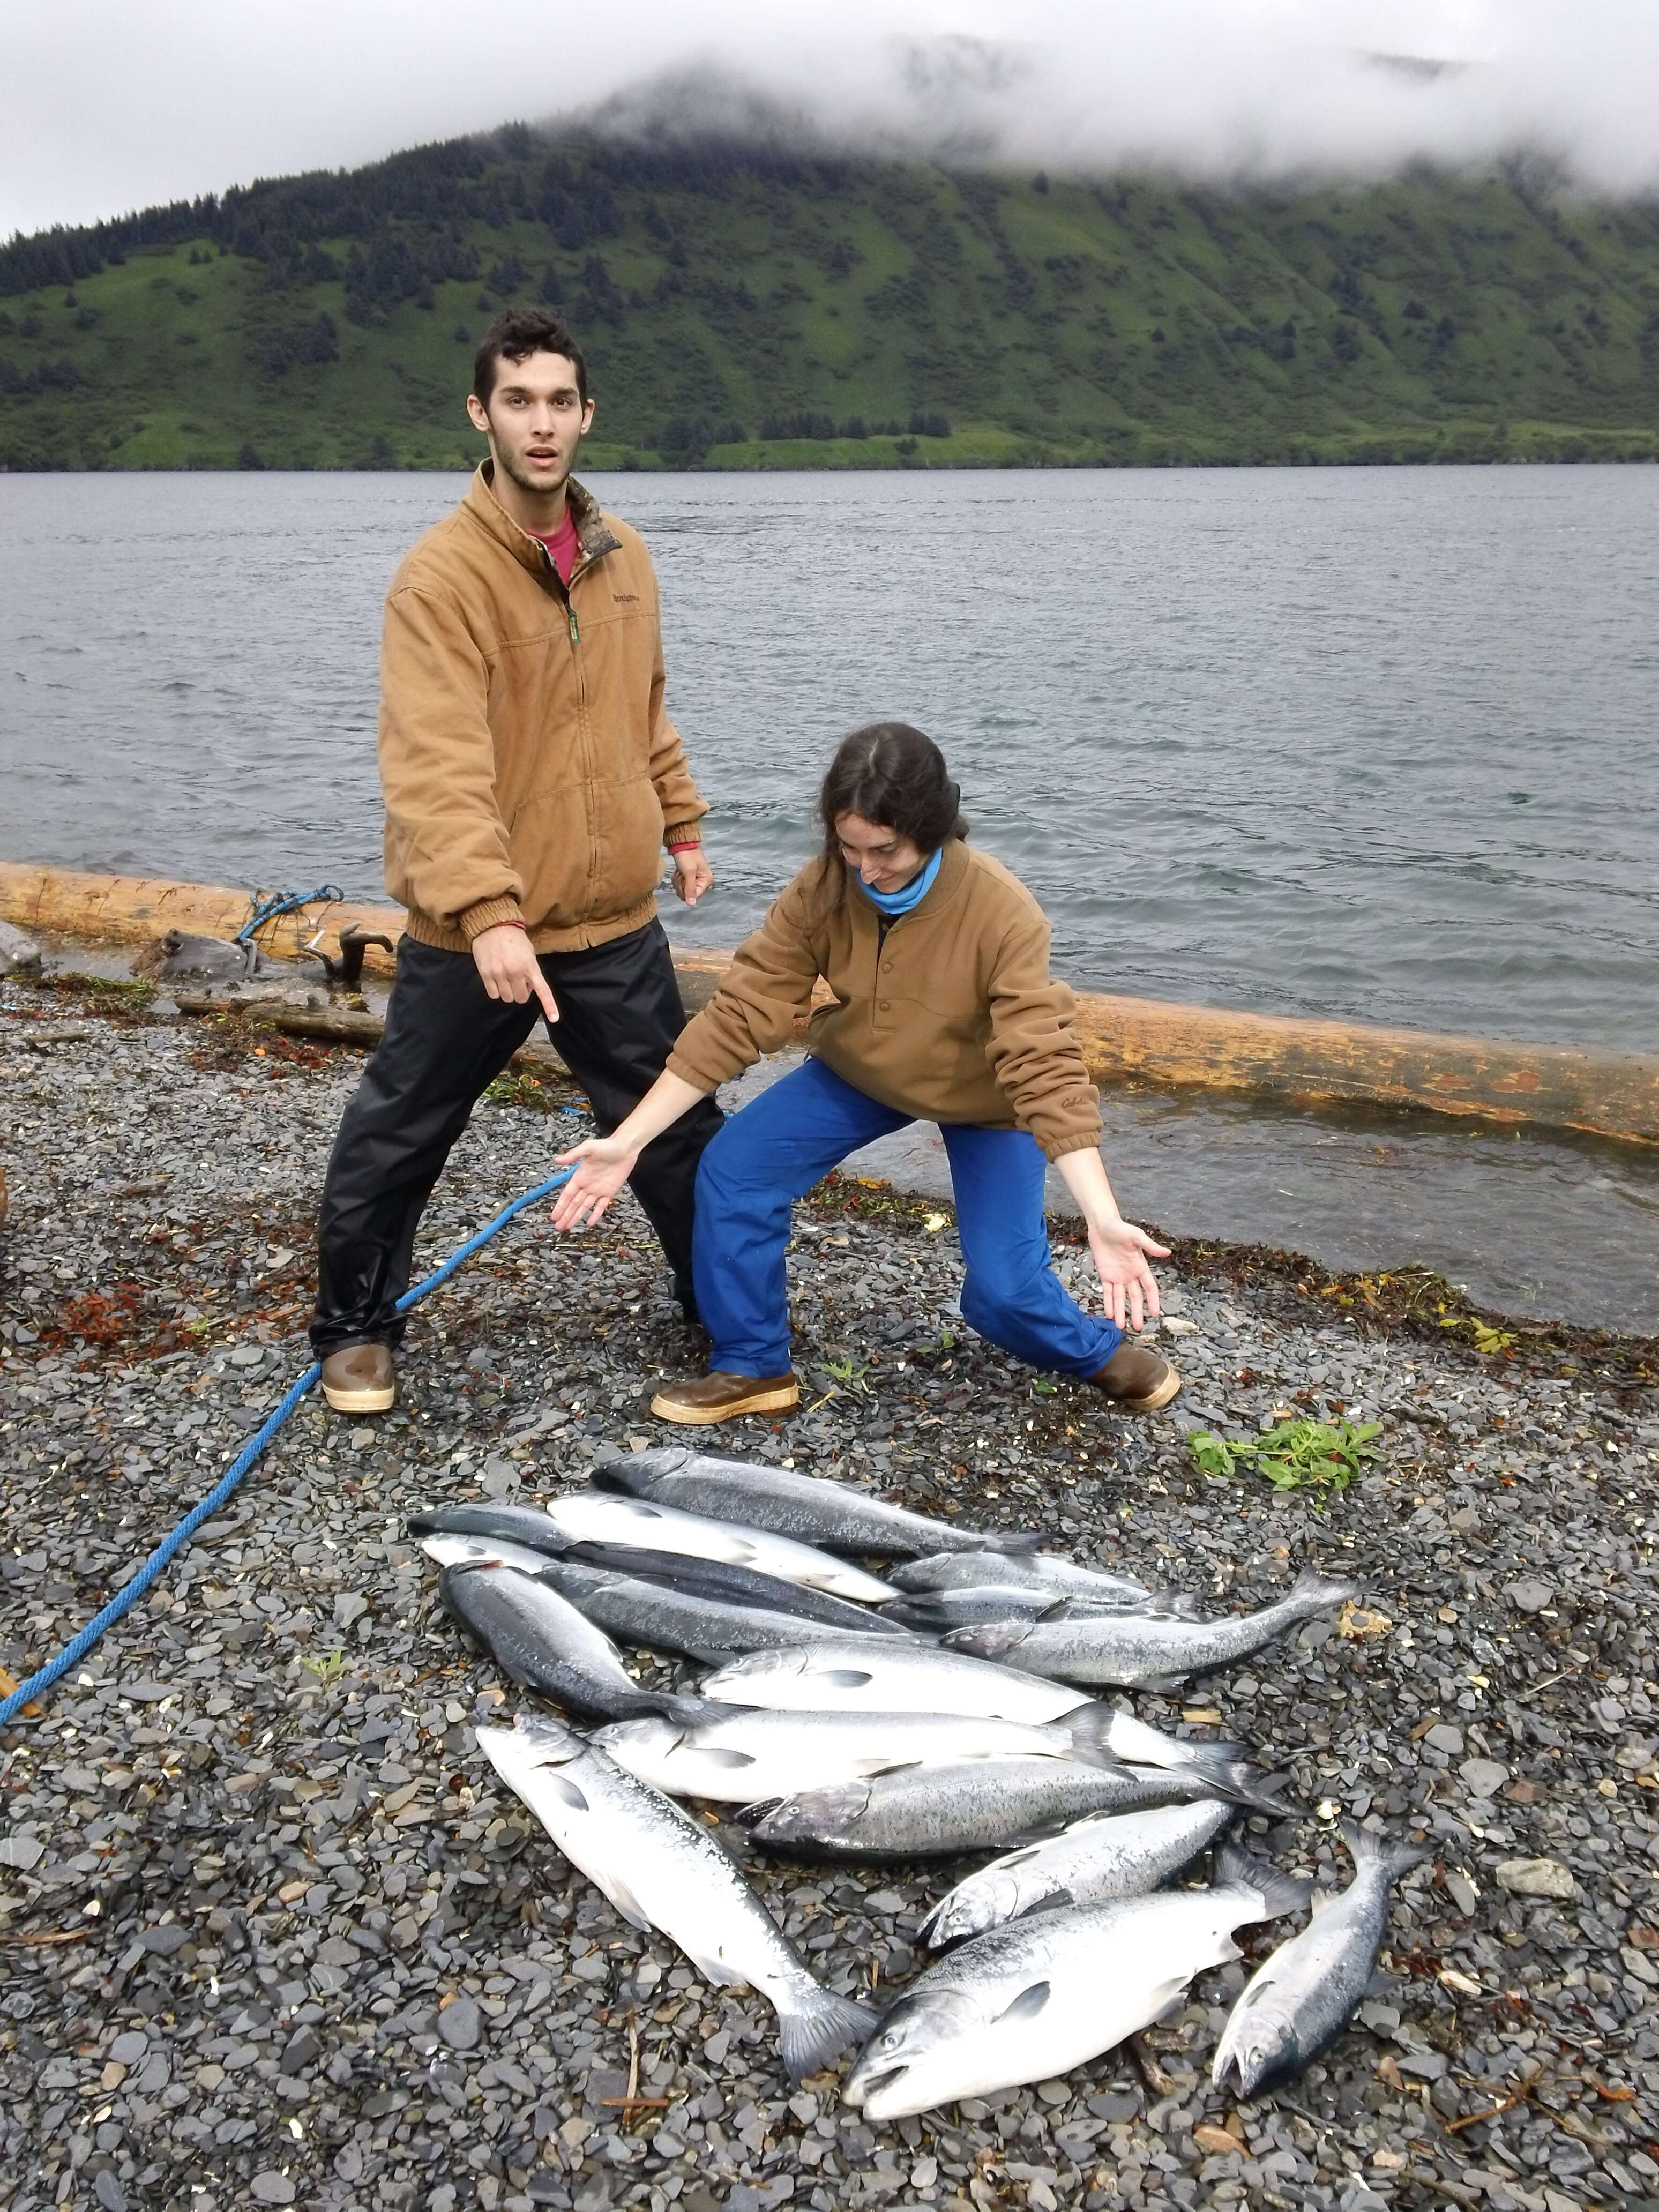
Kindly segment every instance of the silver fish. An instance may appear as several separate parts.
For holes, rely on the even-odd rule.
[[[891,1618],[890,1609],[866,1606],[738,1564],[684,1554],[632,1548],[618,1545],[583,1542],[573,1544],[565,1557],[571,1564],[667,1584],[681,1591],[730,1604],[763,1607],[840,1628],[848,1634],[909,1637],[909,1625]]]
[[[472,1534],[436,1532],[416,1536],[421,1549],[441,1568],[476,1565],[508,1566],[526,1574],[537,1575],[548,1565],[550,1554],[514,1541]]]
[[[818,1622],[799,1613],[720,1601],[641,1577],[584,1567],[567,1559],[549,1559],[542,1577],[596,1624],[624,1644],[674,1653],[706,1664],[717,1664],[735,1654],[822,1641],[877,1649],[903,1646],[908,1635],[874,1626],[860,1636],[852,1636],[845,1626]]]
[[[1225,2026],[1212,2063],[1212,2081],[1224,2089],[1231,2073],[1240,2098],[1253,2098],[1262,2087],[1295,2077],[1341,2032],[1365,1996],[1386,1924],[1389,1887],[1395,1880],[1431,1855],[1426,1848],[1390,1844],[1357,1826],[1345,1823],[1343,1832],[1355,1862],[1355,1878],[1347,1888],[1316,1908],[1309,1925],[1274,1950],[1242,1992]]]
[[[784,2064],[796,2081],[816,2072],[871,2029],[872,2016],[861,2006],[836,1995],[816,1980],[757,1899],[740,1869],[707,1827],[558,1723],[520,1717],[513,1729],[484,1727],[477,1731],[477,1742],[504,1781],[523,1799],[561,1849],[636,1928],[659,1929],[680,1946],[705,1982],[715,1986],[753,1985],[777,2012]]]
[[[951,1855],[975,1849],[1001,1850],[1051,1831],[1091,1811],[1122,1811],[1220,1794],[1259,1804],[1265,1800],[1248,1770],[1212,1775],[1195,1767],[1174,1769],[1085,1765],[1054,1759],[1016,1758],[913,1765],[750,1806],[739,1817],[757,1841],[769,1848],[836,1858],[898,1859]],[[1287,1808],[1270,1798],[1265,1802],[1281,1815]]]
[[[1192,1620],[1202,1618],[1200,1601],[1186,1593],[1144,1590],[1129,1596],[1072,1595],[1062,1598],[1042,1589],[988,1583],[979,1588],[960,1587],[895,1598],[886,1609],[887,1618],[923,1632],[941,1635],[959,1627],[1047,1620],[1052,1615],[1071,1620],[1139,1614]]]
[[[1358,1594],[1357,1585],[1305,1568],[1285,1598],[1253,1614],[1203,1622],[1148,1614],[1068,1618],[1064,1604],[1039,1621],[971,1627],[951,1632],[943,1639],[947,1649],[1039,1674],[1094,1686],[1119,1685],[1153,1689],[1174,1688],[1190,1674],[1211,1670],[1261,1650],[1303,1621],[1335,1607]]]
[[[477,1504],[428,1510],[410,1516],[410,1534],[469,1534],[508,1540],[562,1557],[580,1543],[599,1543],[672,1553],[744,1566],[791,1583],[860,1602],[880,1605],[895,1595],[889,1584],[854,1565],[765,1529],[750,1528],[611,1492],[583,1489],[550,1498],[545,1508]]]
[[[933,1948],[944,1947],[1032,1912],[1066,1906],[1090,1906],[1155,1891],[1191,1862],[1237,1817],[1238,1807],[1218,1801],[1203,1801],[1125,1813],[1090,1814],[1054,1836],[1009,1853],[972,1873],[946,1894],[921,1924],[921,1935]],[[672,1726],[670,1723],[647,1721],[621,1726]]]
[[[1066,2075],[1156,2021],[1197,1972],[1238,1956],[1231,1934],[1238,1925],[1299,1908],[1308,1887],[1225,1845],[1217,1855],[1217,1886],[1036,1915],[977,1936],[930,1967],[904,1990],[855,2063],[842,2093],[871,2121],[884,2122],[1024,2083]]]
[[[788,1648],[759,1650],[720,1667],[700,1683],[702,1695],[721,1702],[777,1710],[953,1714],[1042,1723],[1091,1703],[1086,1692],[919,1642],[913,1644],[831,1638]]]
[[[439,1583],[444,1604],[514,1681],[541,1692],[583,1718],[611,1720],[651,1714],[673,1716],[678,1725],[702,1716],[708,1709],[698,1699],[646,1690],[628,1674],[619,1654],[605,1636],[540,1577],[494,1563],[446,1566]]]
[[[1137,1579],[1085,1568],[1069,1559],[1046,1553],[986,1555],[977,1550],[928,1556],[896,1565],[887,1577],[895,1589],[909,1593],[940,1592],[957,1589],[980,1588],[988,1583],[1048,1594],[1048,1603],[1064,1595],[1095,1596],[1107,1601],[1121,1597],[1126,1604],[1147,1595],[1147,1586]]]
[[[593,1481],[655,1502],[721,1519],[734,1520],[835,1551],[875,1556],[905,1556],[937,1552],[1030,1550],[1042,1540],[1037,1534],[994,1531],[975,1532],[889,1504],[875,1495],[836,1481],[774,1467],[706,1456],[679,1447],[619,1456],[594,1468]]]
[[[654,1717],[625,1721],[598,1732],[592,1740],[629,1771],[672,1795],[749,1805],[924,1762],[995,1761],[1017,1756],[1118,1765],[1108,1745],[1114,1715],[1104,1706],[1092,1705],[1046,1727],[958,1716],[724,1711],[704,1707],[704,1717],[691,1727]]]

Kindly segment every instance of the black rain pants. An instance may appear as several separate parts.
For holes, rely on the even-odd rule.
[[[319,1223],[319,1295],[308,1334],[318,1358],[355,1343],[398,1344],[404,1326],[394,1306],[410,1284],[414,1240],[422,1209],[477,1099],[543,1018],[537,1001],[497,1001],[487,994],[471,955],[433,948],[405,937],[400,940],[385,1032],[343,1115],[327,1170]],[[659,1077],[685,1019],[665,933],[655,919],[643,928],[584,951],[542,955],[539,963],[560,1011],[554,1035],[559,1054],[589,1100],[600,1133],[614,1131]],[[693,1109],[642,1152],[630,1183],[664,1249],[681,1304],[693,1319],[691,1237],[696,1174],[702,1152],[724,1118],[711,1097]]]

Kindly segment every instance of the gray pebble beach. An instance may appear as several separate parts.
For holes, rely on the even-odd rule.
[[[923,1512],[1042,1531],[1081,1559],[1200,1593],[1217,1612],[1267,1603],[1309,1562],[1358,1581],[1360,1605],[1178,1698],[1137,1696],[1135,1711],[1166,1729],[1245,1739],[1310,1818],[1244,1833],[1281,1867],[1346,1882],[1339,1816],[1427,1840],[1433,1856],[1401,1886],[1374,1984],[1350,2031],[1292,2087],[1240,2106],[1209,2088],[1209,2063],[1232,1997],[1291,1923],[1243,1931],[1244,1960],[1201,1977],[1164,2023],[1072,2077],[877,2129],[843,2106],[830,2075],[790,2093],[763,2001],[706,1987],[671,1944],[631,1929],[561,1856],[477,1750],[473,1726],[527,1702],[459,1637],[402,1521],[415,1507],[490,1497],[534,1501],[613,1453],[671,1438],[645,1413],[651,1382],[697,1362],[636,1207],[562,1245],[538,1212],[514,1224],[411,1318],[394,1413],[353,1424],[308,1398],[224,1511],[78,1669],[0,1739],[0,2206],[428,2211],[892,2206],[1078,2208],[1659,2206],[1659,1698],[1653,1621],[1659,1508],[1659,1344],[1474,1325],[1362,1284],[1188,1245],[1165,1269],[1165,1341],[1188,1385],[1166,1414],[1127,1419],[1084,1388],[1035,1376],[967,1332],[953,1308],[959,1254],[942,1208],[837,1181],[799,1208],[791,1261],[802,1412],[722,1431],[710,1448],[872,1484]],[[11,1216],[0,1235],[0,1426],[8,1483],[0,1568],[0,1665],[21,1679],[53,1654],[209,1487],[306,1364],[314,1200],[357,1058],[18,977],[0,986],[0,1121]],[[878,2001],[918,1965],[917,1924],[969,1862],[854,1871],[768,1861],[727,1821],[721,1831],[822,1979]],[[1325,1511],[1250,1474],[1206,1479],[1187,1449],[1194,1428],[1249,1436],[1281,1413],[1380,1420],[1382,1456]],[[544,1175],[569,1124],[506,1100],[481,1106],[424,1219],[418,1275]],[[1060,1267],[1082,1282],[1086,1251],[1060,1243]]]

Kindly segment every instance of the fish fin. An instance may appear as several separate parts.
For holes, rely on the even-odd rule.
[[[586,1810],[589,1808],[589,1801],[577,1784],[568,1777],[544,1769],[543,1772],[547,1787],[573,1809]]]
[[[818,1677],[827,1686],[845,1690],[867,1686],[874,1676],[868,1671],[848,1668],[831,1669]]]
[[[1389,1885],[1433,1855],[1430,1847],[1390,1842],[1387,1838],[1367,1830],[1352,1822],[1345,1820],[1340,1826],[1358,1871],[1376,1866]]]
[[[1057,1733],[1069,1738],[1071,1757],[1085,1763],[1110,1768],[1121,1767],[1123,1761],[1112,1747],[1110,1739],[1115,1716],[1112,1709],[1094,1701],[1060,1716],[1050,1726]]]
[[[1214,1853],[1214,1887],[1240,1887],[1254,1892],[1261,1907],[1258,1917],[1267,1920],[1305,1909],[1312,1891],[1312,1882],[1290,1876],[1235,1844],[1224,1841]]]
[[[1026,1639],[1032,1624],[1025,1620],[1014,1622],[980,1625],[952,1631],[940,1638],[943,1648],[988,1659],[1002,1660]]]
[[[1041,1608],[1035,1616],[1042,1623],[1061,1622],[1095,1617],[1086,1611],[1074,1595],[1067,1595]]]
[[[1060,1888],[1022,1909],[1013,1918],[1024,1921],[1052,1911],[1075,1907],[1076,1899],[1068,1888]]]
[[[1304,1565],[1288,1595],[1290,1598],[1317,1606],[1321,1609],[1336,1607],[1360,1595],[1360,1586],[1351,1580],[1331,1576],[1310,1565]]]
[[[877,2026],[876,2016],[862,2005],[816,1985],[811,1994],[786,2008],[779,2006],[780,2050],[786,2070],[798,2082],[822,2070],[853,2044],[866,2041]]]
[[[730,1816],[737,1825],[747,1828],[757,1827],[788,1800],[781,1795],[758,1801],[738,1808]]]
[[[653,1923],[626,1883],[613,1873],[608,1872],[599,1884],[616,1908],[630,1924],[642,1930],[650,1930]]]
[[[994,2026],[1024,2021],[1036,2018],[1048,2004],[1051,1993],[1051,1983],[1045,1979],[1033,1984],[1022,1991],[989,2025]]]
[[[1145,1692],[1158,1694],[1168,1694],[1182,1690],[1188,1678],[1185,1672],[1146,1677],[1137,1682],[1136,1686]]]
[[[1029,1555],[1038,1552],[1049,1539],[1042,1532],[1020,1531],[990,1531],[982,1533],[979,1544],[965,1547],[1017,1555]]]
[[[915,1771],[928,1764],[923,1758],[904,1759],[892,1759],[861,1769],[860,1778],[866,1779],[883,1775],[890,1775]]]
[[[711,1747],[699,1751],[697,1755],[718,1769],[734,1771],[757,1764],[756,1756],[729,1747]]]
[[[1190,1772],[1201,1779],[1212,1794],[1280,1819],[1290,1816],[1291,1811],[1273,1786],[1273,1778],[1261,1776],[1257,1769],[1236,1755],[1235,1747],[1227,1746],[1196,1745],[1192,1759],[1174,1771],[1178,1773]]]
[[[1201,1600],[1195,1594],[1169,1590],[1149,1592],[1147,1598],[1127,1609],[1145,1617],[1180,1620],[1188,1622],[1201,1621],[1206,1618]]]
[[[655,1712],[690,1729],[715,1720],[732,1717],[732,1707],[723,1703],[686,1693],[641,1691],[641,1711]]]

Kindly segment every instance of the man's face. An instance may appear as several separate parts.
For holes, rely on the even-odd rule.
[[[469,396],[468,410],[476,428],[488,435],[497,467],[524,491],[538,498],[559,493],[570,474],[580,441],[591,425],[593,404],[581,403],[574,364],[563,355],[539,350],[518,362],[502,358],[488,404]]]

